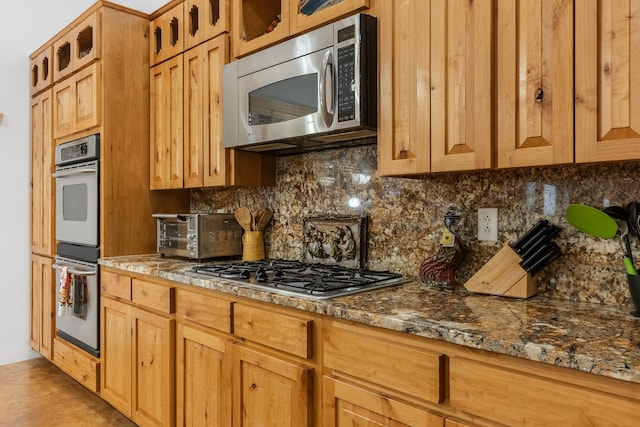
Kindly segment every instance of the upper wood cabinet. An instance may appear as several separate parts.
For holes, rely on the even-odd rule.
[[[32,96],[51,86],[53,82],[53,56],[53,47],[50,43],[44,46],[37,52],[30,56],[30,93]]]
[[[173,57],[183,52],[184,48],[184,3],[180,3],[150,22],[149,26],[150,58],[150,65],[154,65]]]
[[[184,20],[184,49],[187,50],[201,43],[230,30],[230,0],[186,0],[183,5]]]
[[[575,76],[575,120],[576,138],[575,147],[576,163],[640,159],[640,42],[640,0],[601,0],[599,1],[576,1],[575,6]]]
[[[151,68],[150,78],[151,92],[150,130],[151,134],[151,188],[155,190],[212,186],[240,185],[246,186],[271,185],[275,184],[275,157],[249,152],[237,152],[224,148],[222,142],[222,66],[229,61],[229,38],[227,34],[222,34]]]
[[[289,37],[319,26],[364,9],[369,6],[370,0],[341,0],[332,2],[329,6],[316,9],[310,6],[317,4],[317,0],[233,0],[232,6],[233,22],[233,32],[232,45],[234,58],[240,57],[274,44]]]
[[[334,20],[354,13],[360,10],[368,8],[370,4],[370,0],[341,0],[332,2],[328,2],[329,6],[316,9],[310,7],[320,2],[313,0],[291,0],[290,12],[291,14],[291,34],[297,34],[303,32],[309,29],[317,27]]]
[[[56,82],[94,61],[100,57],[101,53],[101,26],[102,12],[98,9],[60,37],[53,45],[53,78]]]
[[[492,159],[491,101],[492,97],[492,2],[488,0],[470,2],[463,0],[446,1],[442,0],[424,1],[401,0],[392,2],[381,2],[379,14],[380,18],[380,122],[378,135],[379,171],[381,175],[409,175],[437,171],[449,171],[490,168]]]
[[[497,8],[497,119],[497,167],[501,168],[572,163],[574,142],[573,127],[573,1],[531,0],[499,0]]]
[[[151,189],[183,188],[183,57],[180,55],[151,68],[150,75],[150,125],[151,151],[150,166]]]
[[[41,255],[51,256],[55,254],[55,228],[54,218],[55,192],[52,175],[54,168],[54,145],[52,133],[52,121],[53,115],[52,90],[48,89],[32,99],[31,104],[31,231],[31,252]]]
[[[102,96],[101,73],[100,62],[78,72],[66,79],[54,85],[53,94],[55,106],[53,116],[54,127],[53,136],[57,139],[100,125],[101,121]]]

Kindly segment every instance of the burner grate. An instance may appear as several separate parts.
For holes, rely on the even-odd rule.
[[[235,283],[249,285],[277,292],[321,299],[360,292],[403,283],[402,276],[396,273],[349,268],[337,265],[311,264],[298,261],[274,259],[256,261],[242,261],[222,263],[212,263],[193,267],[192,275],[225,279]]]

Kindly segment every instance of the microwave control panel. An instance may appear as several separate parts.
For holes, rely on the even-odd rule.
[[[337,84],[337,95],[338,123],[355,119],[355,113],[356,109],[355,104],[355,44],[350,44],[338,49]]]

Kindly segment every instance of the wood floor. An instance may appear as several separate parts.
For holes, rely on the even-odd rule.
[[[0,427],[55,427],[59,426],[72,427],[114,426],[122,427],[135,426],[132,422],[101,399],[71,378],[45,359],[39,358],[21,362],[0,366]]]

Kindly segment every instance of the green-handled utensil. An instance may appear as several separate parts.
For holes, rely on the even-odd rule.
[[[618,223],[606,213],[596,208],[587,205],[577,204],[570,204],[566,210],[566,217],[568,222],[577,229],[585,233],[594,237],[605,238],[613,238],[616,234],[618,230]]]
[[[567,207],[566,214],[567,221],[577,229],[593,237],[605,238],[609,239],[615,237],[618,231],[618,223],[608,214],[596,208],[590,206],[578,204],[572,204]],[[624,257],[623,259],[626,271],[630,275],[638,275],[632,260],[630,250],[630,246],[628,246],[628,233],[625,221],[624,224],[622,237]]]

